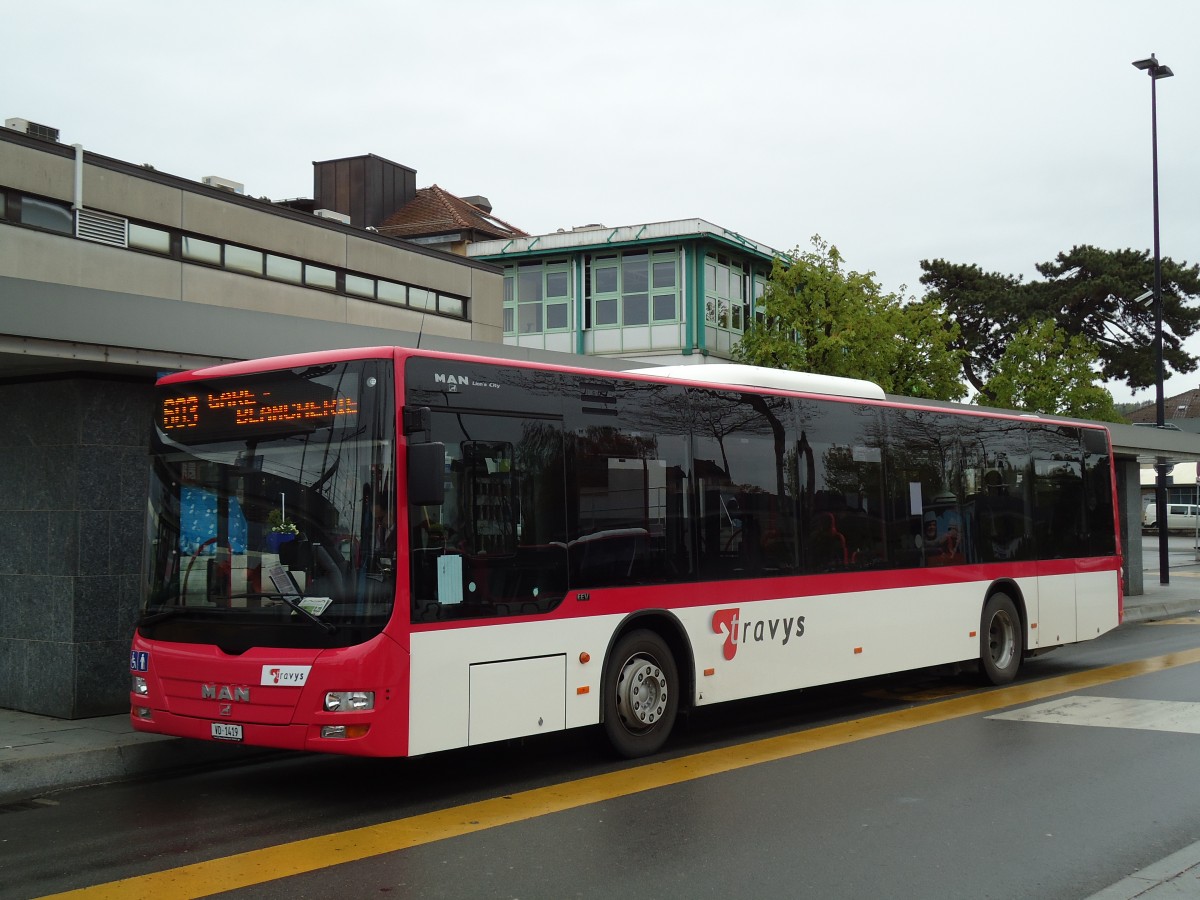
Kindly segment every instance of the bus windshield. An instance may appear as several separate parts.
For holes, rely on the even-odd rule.
[[[391,614],[395,591],[395,448],[392,362],[370,359],[212,380],[171,383],[158,387],[146,548],[148,577],[139,627],[143,635],[167,640],[216,644],[233,653],[250,646],[314,647],[349,646],[378,634]]]

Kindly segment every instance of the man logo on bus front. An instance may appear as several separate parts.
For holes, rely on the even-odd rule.
[[[758,643],[779,641],[784,647],[794,638],[801,638],[805,632],[805,616],[782,618],[766,619],[744,623],[740,622],[740,607],[716,610],[712,615],[711,628],[713,633],[725,635],[722,649],[725,660],[733,660],[739,644],[750,642]]]

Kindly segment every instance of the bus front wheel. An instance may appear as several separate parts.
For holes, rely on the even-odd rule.
[[[603,700],[603,721],[608,740],[618,753],[628,759],[653,754],[662,747],[673,727],[678,707],[679,680],[674,659],[669,648],[657,633],[644,629],[631,632],[618,641],[609,658],[605,674],[605,690]]]
[[[1023,637],[1019,616],[1014,601],[1005,593],[996,593],[989,598],[983,609],[980,632],[980,657],[982,673],[986,680],[995,685],[1009,684],[1014,680],[1021,664],[1023,651]]]

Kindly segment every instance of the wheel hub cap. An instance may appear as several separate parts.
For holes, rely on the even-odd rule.
[[[667,681],[659,667],[646,659],[636,659],[628,662],[621,671],[617,686],[617,710],[623,722],[629,727],[641,730],[651,728],[662,716],[666,707],[668,696]]]

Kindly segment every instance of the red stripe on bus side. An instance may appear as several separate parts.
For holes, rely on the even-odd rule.
[[[413,623],[411,632],[424,632],[513,622],[542,621],[603,615],[622,615],[644,609],[678,609],[830,595],[953,585],[988,585],[998,580],[1120,571],[1120,557],[1087,558],[876,571],[858,571],[787,577],[619,587],[573,587],[555,610],[545,614],[423,623]]]

